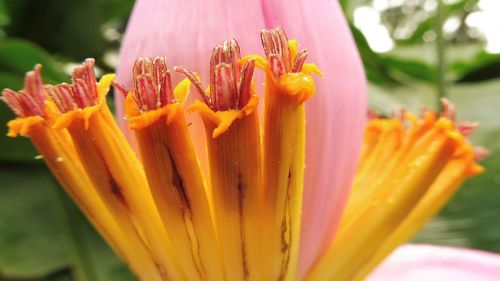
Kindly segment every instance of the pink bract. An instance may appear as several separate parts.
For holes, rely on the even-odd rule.
[[[401,247],[390,256],[371,274],[367,281],[419,281],[423,280],[442,281],[495,281],[500,279],[500,256],[498,255],[475,250],[461,249],[440,246],[420,245],[406,245]]]

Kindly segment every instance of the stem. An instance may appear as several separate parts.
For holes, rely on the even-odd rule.
[[[57,186],[56,190],[61,212],[63,216],[65,226],[68,231],[68,237],[67,242],[73,267],[72,270],[74,279],[80,281],[99,281],[100,279],[95,267],[91,252],[86,229],[87,223],[81,213],[59,186]]]
[[[436,79],[437,101],[437,107],[441,109],[441,104],[440,99],[447,96],[446,89],[446,85],[445,76],[446,72],[445,49],[445,41],[443,35],[444,11],[444,5],[442,0],[438,0],[438,4],[437,8],[435,29],[436,35],[436,54],[437,58]]]

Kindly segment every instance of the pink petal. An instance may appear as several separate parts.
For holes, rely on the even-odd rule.
[[[493,281],[500,280],[500,255],[480,251],[439,246],[421,245],[405,245],[396,250],[366,281],[419,281],[423,280],[442,281]]]
[[[261,46],[259,32],[264,26],[262,11],[259,0],[241,1],[207,0],[199,1],[150,0],[137,0],[130,18],[120,52],[120,58],[117,73],[118,82],[124,84],[128,89],[132,89],[132,67],[136,58],[140,56],[152,56],[163,55],[167,57],[167,63],[172,72],[174,66],[183,66],[200,74],[204,84],[208,83],[208,74],[211,50],[218,44],[225,40],[233,38],[237,39],[242,51],[246,54],[260,52]],[[204,131],[197,114],[189,114],[192,122],[191,130],[196,147],[199,148],[201,160],[204,163]],[[116,95],[117,115],[121,121],[124,113],[123,108],[123,99],[122,95]],[[178,74],[173,74],[173,82],[176,83],[184,77]],[[192,91],[191,100],[198,96]],[[126,125],[121,123],[123,129]]]
[[[349,29],[337,1],[328,0],[292,1],[272,0],[266,1],[262,0],[266,26],[270,27],[279,26],[283,27],[289,38],[296,38],[303,48],[309,49],[310,56],[307,61],[317,63],[325,75],[317,79],[317,94],[307,102],[307,138],[305,187],[301,244],[300,271],[302,276],[331,240],[343,210],[356,166],[364,128],[366,112],[366,83],[363,67]]]

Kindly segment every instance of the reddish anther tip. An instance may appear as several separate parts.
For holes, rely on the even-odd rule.
[[[92,94],[88,84],[85,80],[81,79],[73,79],[73,83],[72,87],[73,91],[73,97],[75,102],[79,108],[83,108],[97,104],[96,103],[96,97]]]
[[[158,56],[153,59],[148,57],[140,57],[136,60],[133,68],[134,86],[135,90],[134,99],[137,103],[138,107],[143,111],[150,111],[164,106],[175,101],[172,88],[170,73],[167,67],[167,62],[166,58],[162,56]]]
[[[240,92],[238,104],[238,108],[242,108],[247,104],[250,99],[252,95],[252,79],[255,68],[255,61],[253,60],[249,60],[243,67],[242,71],[240,72],[242,73],[239,84],[239,92]]]
[[[158,56],[153,59],[153,77],[156,84],[158,95],[158,103],[160,107],[162,107],[168,104],[176,102],[173,93],[173,89],[170,72],[167,66],[167,61],[166,57],[162,56]]]
[[[251,81],[255,65],[255,61],[249,61],[242,69],[239,63],[241,58],[240,47],[235,39],[225,41],[221,44],[215,47],[211,55],[210,68],[210,97],[205,99],[210,107],[215,111],[238,110],[244,107],[250,98],[251,94]]]
[[[451,120],[456,120],[456,114],[455,105],[449,100],[445,98],[441,98],[440,100],[442,107],[442,111],[441,115]]]
[[[41,76],[41,70],[42,66],[38,64],[34,67],[34,70],[27,73],[25,77],[25,85],[24,83],[25,88],[25,92],[29,93],[36,102],[37,104],[41,105],[45,102],[46,96],[43,90],[43,84]]]
[[[88,58],[79,66],[75,68],[72,74],[72,84],[62,83],[56,86],[46,85],[45,89],[61,112],[67,112],[79,108],[83,108],[96,105],[98,97],[97,82],[94,69],[95,60],[91,58]]]
[[[28,72],[25,77],[24,84],[24,89],[18,92],[9,89],[5,89],[1,98],[18,117],[39,116],[45,117],[45,110],[44,110],[46,95],[45,93],[41,76],[41,65],[36,65],[33,71]]]
[[[50,85],[46,85],[45,88],[46,91],[52,99],[61,112],[66,112],[72,110],[76,108],[76,104],[74,100],[73,91],[70,84],[64,83],[54,86]]]
[[[457,125],[458,129],[464,136],[468,136],[472,134],[475,130],[475,129],[479,127],[479,123],[477,122],[471,122],[465,121],[463,122],[459,122]]]
[[[133,68],[133,73],[134,79],[137,77],[141,75],[148,74],[152,75],[153,73],[153,62],[151,58],[147,57],[139,57],[135,62]]]
[[[136,95],[141,103],[140,107],[142,111],[154,110],[154,109],[158,108],[158,96],[156,86],[152,76],[148,74],[143,74],[135,78],[136,88]]]
[[[491,154],[490,150],[487,149],[481,146],[478,146],[474,147],[474,159],[477,163],[478,162],[482,160]]]
[[[21,117],[26,117],[27,115],[21,100],[20,101],[19,95],[18,93],[10,89],[7,89],[3,90],[2,95],[0,98],[13,112],[16,116]]]
[[[83,89],[81,85],[78,86],[82,92],[78,93],[84,95],[86,96],[81,98],[81,100],[89,101],[89,103],[84,106],[92,105],[96,104],[98,95],[97,90],[97,82],[94,69],[95,60],[91,58],[87,58],[80,66],[76,67],[73,73],[72,77],[73,87],[79,84],[85,85],[85,92],[82,91]],[[82,106],[78,102],[77,103],[81,108]]]
[[[233,69],[230,65],[223,63],[216,65],[214,72],[214,84],[212,85],[214,89],[215,104],[214,105],[215,109],[221,111],[236,108],[238,99],[237,88],[236,80],[233,73]]]
[[[175,68],[174,66],[174,71],[175,71],[182,74],[187,77],[186,78],[190,80],[197,90],[202,97],[206,104],[210,106],[211,108],[213,104],[214,104],[212,96],[207,93],[203,88],[201,82],[195,74],[189,70],[183,67],[176,66]]]
[[[308,53],[306,49],[304,49],[298,53],[294,61],[293,66],[291,70],[291,72],[299,72],[301,71],[306,59],[307,59]]]
[[[116,92],[124,96],[125,98],[128,94],[128,92],[125,87],[121,84],[115,81],[114,81],[111,83]]]
[[[267,29],[261,30],[261,39],[265,54],[268,58],[273,55],[275,55],[281,59],[286,72],[289,72],[291,69],[291,62],[290,53],[288,47],[288,40],[286,35],[284,31],[280,28],[276,28],[274,29]]]
[[[267,29],[261,30],[261,39],[264,51],[269,61],[271,69],[275,77],[278,78],[282,75],[289,72],[300,72],[307,58],[308,54],[307,50],[303,50],[298,53],[292,61],[291,53],[290,53],[287,36],[281,28],[277,28],[273,29]]]
[[[287,72],[286,68],[282,59],[279,55],[273,54],[268,57],[268,59],[270,66],[271,70],[273,73],[275,78],[279,78],[279,77]]]

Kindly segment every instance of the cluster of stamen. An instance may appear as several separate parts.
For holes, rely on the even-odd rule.
[[[467,137],[473,133],[479,126],[479,122],[463,121],[457,122],[456,119],[456,112],[455,105],[444,97],[441,101],[442,112],[441,115],[442,116],[456,122],[456,123],[457,129],[463,136]],[[489,155],[490,155],[490,151],[482,146],[474,146],[474,157],[475,161],[480,161]]]
[[[61,112],[67,112],[78,108],[82,108],[95,105],[97,102],[98,97],[97,84],[94,68],[95,60],[90,58],[85,60],[83,64],[75,68],[72,74],[72,84],[62,83],[54,86],[52,85],[45,85],[45,89]]]
[[[3,95],[0,99],[6,103],[18,117],[40,116],[44,118],[45,114],[44,106],[46,97],[44,90],[40,72],[41,70],[41,65],[36,65],[33,71],[28,72],[25,77],[24,89],[18,92],[14,91],[10,89],[6,89],[3,91]]]
[[[136,61],[133,68],[134,87],[135,91],[133,94],[134,99],[141,111],[145,112],[160,108],[172,103],[176,102],[173,94],[170,71],[168,71],[166,57],[159,56],[152,59],[149,57],[139,57]],[[114,82],[114,87],[120,92],[124,94],[128,92],[120,85]]]
[[[300,72],[305,61],[308,55],[307,50],[300,51],[293,60],[288,46],[288,40],[284,31],[280,27],[275,29],[265,29],[261,31],[261,39],[264,50],[275,78],[278,78],[282,75],[289,72]]]
[[[441,101],[442,112],[442,116],[454,121],[456,121],[456,114],[455,105],[448,100],[444,98]],[[460,132],[465,136],[472,134],[475,129],[479,127],[479,122],[461,121],[461,122],[457,122],[457,127]]]
[[[177,66],[176,71],[183,73],[195,86],[211,109],[215,111],[236,110],[243,108],[247,104],[251,97],[252,78],[255,67],[255,60],[250,60],[241,68],[240,63],[241,55],[238,43],[234,39],[226,41],[214,48],[212,52],[210,64],[210,88],[209,92],[204,90],[198,78],[192,72]]]
[[[457,121],[456,114],[456,108],[454,104],[446,98],[443,98],[440,100],[441,104],[441,112],[439,113],[434,110],[426,108],[422,110],[421,114],[422,118],[428,114],[436,115],[450,120],[454,122],[458,132],[465,137],[469,137],[479,126],[479,122],[463,121]],[[478,146],[474,146],[474,155],[475,161],[479,161],[490,155],[490,151],[484,147]],[[399,119],[404,124],[408,126],[406,116],[406,110],[403,109],[395,111],[392,115],[392,118]],[[379,119],[384,118],[381,114],[372,110],[368,110],[368,120]]]

